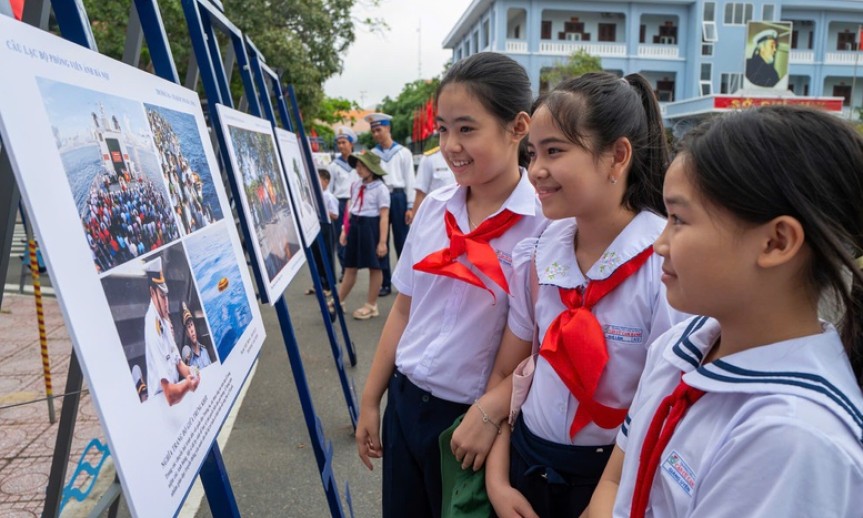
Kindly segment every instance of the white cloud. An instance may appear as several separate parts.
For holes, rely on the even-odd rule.
[[[324,86],[326,95],[354,100],[366,107],[373,107],[386,96],[396,97],[405,84],[420,78],[429,78],[440,74],[445,63],[451,59],[452,50],[442,48],[442,42],[469,4],[468,0],[384,0],[379,8],[372,9],[361,6],[355,8],[355,18],[383,18],[391,29],[381,34],[373,34],[358,26],[355,41],[345,56],[343,73],[328,80]],[[421,73],[419,63],[420,35],[421,39]]]

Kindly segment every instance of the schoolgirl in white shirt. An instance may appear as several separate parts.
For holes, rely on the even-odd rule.
[[[530,80],[523,68],[510,58],[487,51],[467,58],[451,66],[436,94],[437,116],[443,153],[458,182],[427,197],[415,220],[392,278],[399,292],[384,328],[362,396],[356,438],[360,458],[371,469],[371,458],[383,457],[383,516],[440,516],[442,499],[439,436],[484,390],[505,323],[512,266],[512,249],[520,240],[537,235],[546,224],[525,170],[519,167],[519,145],[528,131],[531,96]],[[388,396],[381,441],[380,402],[385,391]]]
[[[660,278],[660,259],[653,254],[652,243],[664,227],[660,190],[668,155],[659,109],[649,83],[637,73],[622,79],[610,73],[594,73],[564,82],[535,102],[528,148],[531,156],[530,175],[547,217],[554,220],[539,238],[521,243],[514,254],[516,284],[512,292],[508,326],[496,363],[496,378],[507,376],[519,360],[530,355],[534,338],[538,348],[532,384],[511,433],[505,426],[488,457],[486,484],[492,505],[499,517],[520,513],[526,516],[578,516],[587,506],[613,446],[614,439],[634,395],[650,342],[683,317],[667,307]],[[496,424],[505,421],[512,383],[494,387],[488,397],[483,397],[461,424],[469,437],[494,437],[495,430],[479,419],[484,411]],[[470,457],[461,437],[454,434],[453,451],[463,463],[477,465],[477,456]]]
[[[854,127],[828,113],[797,107],[773,106],[732,113],[691,131],[667,174],[663,193],[670,220],[654,247],[663,260],[663,279],[671,306],[701,316],[679,324],[654,344],[630,412],[589,510],[589,516],[611,516],[615,516],[740,517],[744,516],[857,517],[863,508],[863,395],[860,390],[863,317],[863,275],[858,258],[863,254],[863,140]],[[840,331],[818,317],[819,301],[826,296],[838,302],[842,315]]]
[[[370,153],[360,155],[354,154],[349,157],[350,165],[356,169],[362,180],[351,185],[351,203],[338,241],[345,249],[345,275],[339,287],[339,300],[344,304],[351,292],[356,281],[358,269],[369,269],[369,289],[365,304],[353,312],[353,318],[360,320],[366,320],[378,316],[379,312],[377,305],[378,293],[382,280],[382,262],[387,250],[387,235],[390,201],[389,191],[381,179],[387,173],[380,167],[380,158]]]

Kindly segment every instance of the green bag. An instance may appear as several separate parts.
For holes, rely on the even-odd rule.
[[[442,504],[442,518],[486,518],[492,515],[492,506],[488,498],[485,488],[485,466],[475,472],[470,468],[462,470],[460,463],[452,453],[450,445],[453,433],[464,417],[463,415],[456,419],[453,425],[440,434],[439,441],[441,456]]]

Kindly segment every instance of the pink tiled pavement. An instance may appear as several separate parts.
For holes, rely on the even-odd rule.
[[[33,401],[44,398],[45,394],[36,311],[33,296],[6,293],[0,307],[0,431],[0,518],[34,517],[41,516],[58,424],[50,424],[46,401]],[[72,347],[56,299],[45,297],[43,301],[54,394],[59,396],[65,389],[65,379]],[[84,395],[81,400],[67,473],[67,478],[71,475],[86,444],[93,438],[104,439],[90,396]],[[55,400],[55,412],[59,421],[62,399]],[[81,484],[87,483],[82,476],[77,482]]]

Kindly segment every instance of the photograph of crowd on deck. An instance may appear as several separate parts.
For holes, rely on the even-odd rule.
[[[119,97],[55,81],[39,78],[38,84],[54,137],[97,271],[102,273],[175,240],[180,236],[179,226],[170,204],[170,199],[152,143],[152,135],[140,103]]]
[[[169,192],[171,204],[182,226],[184,233],[188,234],[221,219],[222,215],[198,130],[193,116],[155,105],[145,104],[145,109],[158,153],[163,177]]]

